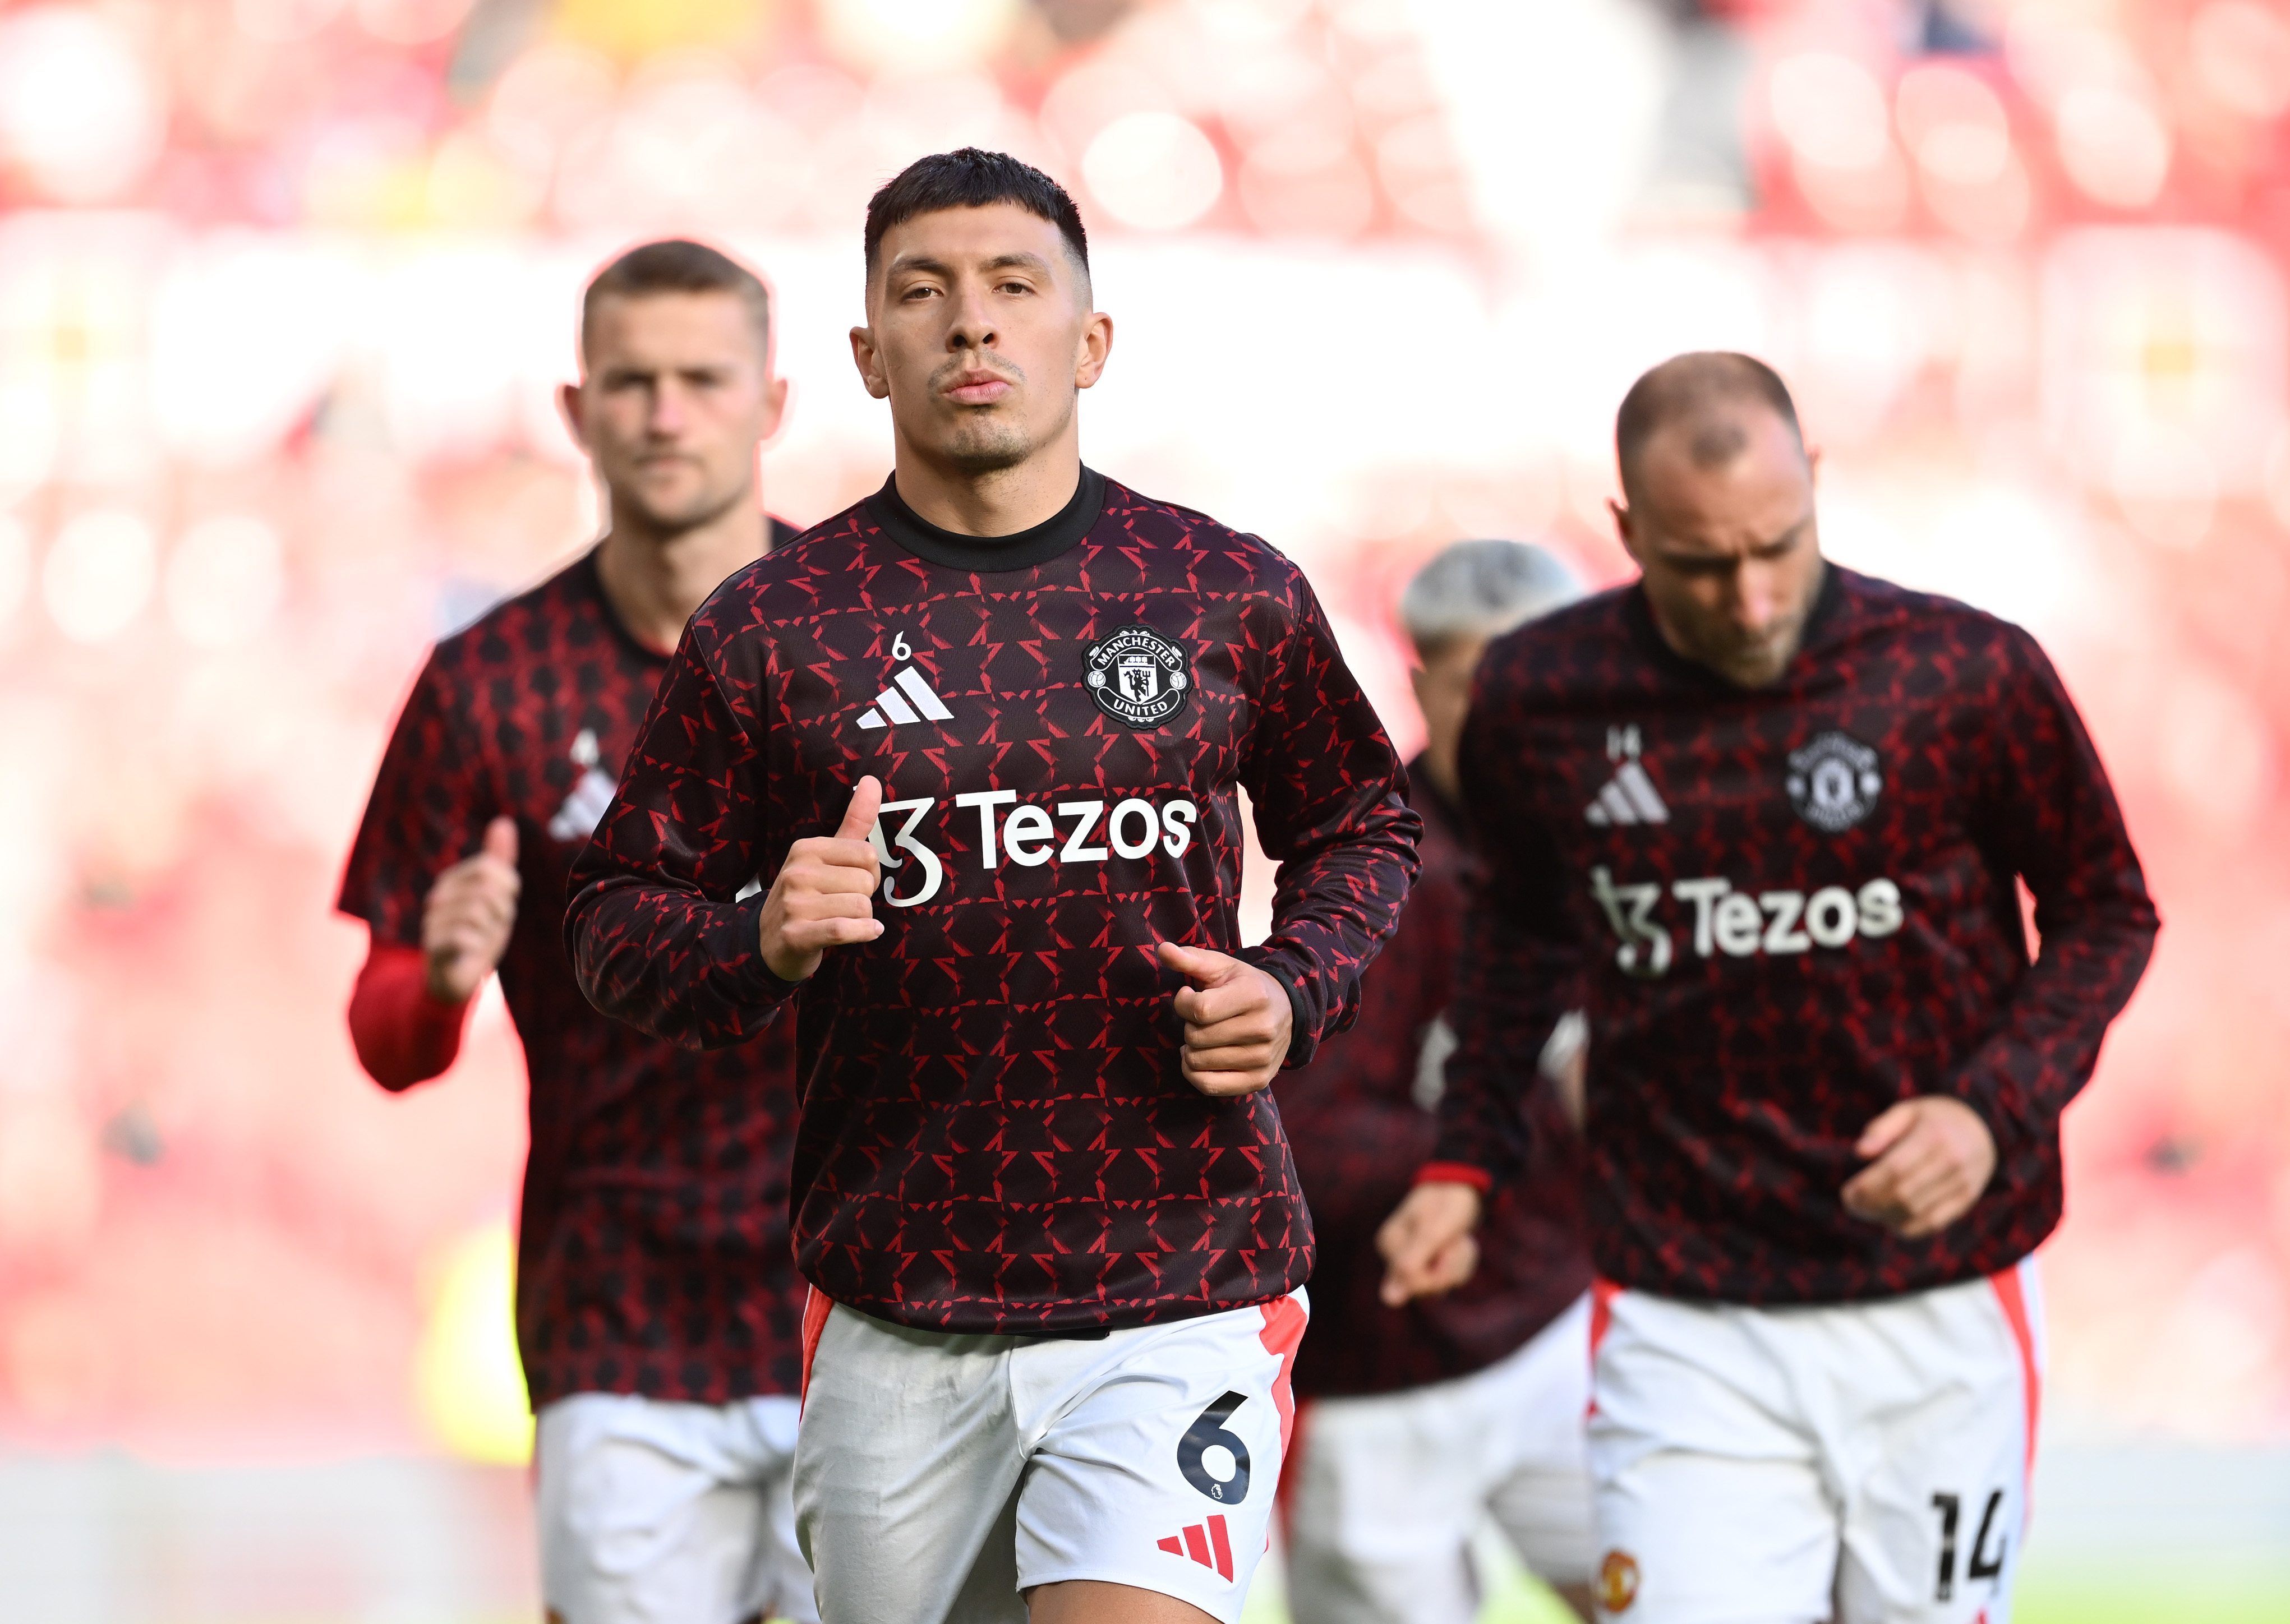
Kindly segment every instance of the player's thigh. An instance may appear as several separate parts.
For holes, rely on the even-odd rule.
[[[791,1484],[801,1406],[794,1398],[773,1396],[750,1399],[736,1407],[742,1417],[749,1482],[752,1487],[753,1559],[745,1588],[749,1616],[789,1620],[789,1624],[819,1624],[811,1572],[798,1546]]]
[[[1556,1587],[1587,1584],[1596,1566],[1596,1535],[1585,1425],[1590,1397],[1589,1305],[1587,1294],[1514,1355],[1485,1372],[1485,1407],[1501,1423],[1502,1459],[1486,1497],[1487,1509],[1530,1570]]]
[[[2031,1331],[2022,1314],[2032,1309],[2031,1293],[2007,1302],[1990,1283],[1982,1282],[1884,1306],[1886,1340],[1910,1348],[1913,1390],[1870,1393],[1837,1452],[1846,1486],[1838,1591],[1841,1624],[2007,1624],[2025,1524],[2038,1370]]]
[[[1830,1615],[1840,1528],[1813,1436],[1793,1419],[1790,1373],[1768,1355],[1739,1310],[1622,1292],[1606,1299],[1593,1364],[1594,1408],[1587,1434],[1594,1490],[1598,1565],[1592,1584],[1604,1616],[1639,1624],[1816,1624]]]
[[[827,1316],[811,1368],[796,1454],[793,1495],[798,1540],[813,1572],[820,1617],[828,1624],[1025,1624],[1013,1558],[1014,1492],[1023,1462],[1023,1444],[1010,1408],[1006,1362],[1013,1338],[943,1336],[906,1330],[837,1306]]]
[[[1590,1584],[1603,1619],[1628,1619],[1630,1624],[1822,1624],[1830,1618],[1838,1540],[1838,1521],[1816,1468],[1808,1461],[1659,1451],[1640,1454],[1614,1478],[1597,1483],[1596,1517],[1601,1557]]]
[[[1441,1406],[1462,1383],[1445,1383],[1385,1395],[1317,1400],[1301,1407],[1283,1487],[1289,1607],[1296,1624],[1472,1624],[1480,1599],[1467,1547],[1480,1514],[1484,1480],[1474,1444],[1457,1448],[1455,1420]],[[1497,1418],[1480,1413],[1473,1418],[1482,1428]]]
[[[751,1589],[757,1557],[761,1498],[753,1484],[725,1481],[711,1430],[721,1416],[708,1406],[661,1404],[627,1396],[590,1394],[558,1401],[541,1411],[536,1441],[537,1512],[545,1605],[566,1624],[627,1624],[669,1616],[697,1624],[739,1624],[757,1611]]]
[[[1029,1588],[1079,1580],[1125,1586],[1175,1598],[1233,1624],[1267,1543],[1293,1404],[1287,1373],[1306,1319],[1301,1292],[1267,1305],[1113,1334],[1098,1352],[1088,1344],[1028,1350],[1020,1356],[1014,1384],[1025,1393],[1029,1364],[1045,1372],[1074,1369],[1021,1404],[1039,1405],[1039,1429],[1019,1494],[1016,1548],[1021,1586]]]

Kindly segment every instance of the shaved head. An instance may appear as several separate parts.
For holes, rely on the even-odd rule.
[[[1635,499],[1639,492],[1641,466],[1646,445],[1657,436],[1676,433],[1686,459],[1697,468],[1711,471],[1728,466],[1749,447],[1753,434],[1750,419],[1768,412],[1782,422],[1802,455],[1805,440],[1787,385],[1772,368],[1749,356],[1730,352],[1693,352],[1673,357],[1641,375],[1625,396],[1616,419],[1616,446],[1620,476],[1625,493]]]

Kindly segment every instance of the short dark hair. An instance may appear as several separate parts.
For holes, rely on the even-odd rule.
[[[768,289],[753,271],[716,248],[686,239],[668,239],[644,244],[615,258],[589,283],[582,299],[581,336],[584,363],[599,302],[610,297],[629,298],[664,293],[726,292],[738,297],[748,309],[766,356],[770,354],[772,314]]]
[[[864,233],[865,266],[870,279],[877,266],[881,242],[889,230],[921,214],[949,209],[1012,204],[1056,226],[1085,277],[1089,271],[1086,235],[1077,204],[1065,188],[1046,173],[1007,154],[967,148],[919,158],[874,193],[868,208]]]
[[[1670,358],[1645,372],[1633,384],[1618,410],[1615,431],[1619,473],[1627,493],[1644,446],[1657,432],[1676,423],[1687,423],[1694,431],[1687,451],[1697,466],[1714,468],[1730,460],[1747,444],[1747,436],[1728,407],[1745,402],[1766,406],[1784,423],[1802,451],[1805,443],[1796,408],[1785,383],[1773,368],[1751,356],[1734,352],[1691,352]]]

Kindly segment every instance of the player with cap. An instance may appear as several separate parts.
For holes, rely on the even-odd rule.
[[[1595,1557],[1582,1427],[1588,1399],[1589,1266],[1580,1187],[1581,1019],[1569,1015],[1548,1036],[1525,1108],[1536,1114],[1535,1167],[1495,1195],[1477,1234],[1480,1265],[1455,1292],[1395,1307],[1381,1300],[1384,1270],[1373,1237],[1433,1151],[1462,916],[1478,876],[1461,811],[1456,758],[1475,669],[1490,639],[1582,596],[1575,573],[1546,548],[1493,539],[1454,543],[1434,556],[1405,586],[1397,615],[1419,662],[1411,673],[1427,741],[1408,769],[1411,803],[1424,820],[1421,872],[1392,940],[1362,979],[1359,1018],[1346,1036],[1274,1085],[1315,1230],[1314,1312],[1294,1367],[1298,1423],[1282,1489],[1290,1612],[1298,1624],[1471,1624],[1483,1588],[1469,1548],[1477,1528],[1491,1519],[1530,1567],[1587,1616]]]
[[[1617,416],[1621,534],[1641,578],[1497,640],[1481,667],[1461,750],[1461,789],[1489,874],[1466,950],[1437,1160],[1383,1235],[1396,1294],[1437,1290],[1461,1277],[1484,1192],[1522,1172],[1532,1131],[1516,1108],[1541,1033],[1578,1003],[1589,1019],[1589,1192],[1597,1286],[1590,1450],[1602,1556],[1597,1589],[1603,1616],[1655,1623],[2005,1624],[2021,1549],[2041,1384],[2040,1321],[2031,1255],[2062,1213],[2060,1120],[2142,972],[2158,924],[2113,793],[2073,703],[2032,636],[1994,616],[1826,564],[1820,552],[1811,457],[1782,379],[1749,356],[1695,353],[1663,363],[1633,385]],[[2035,954],[2022,922],[2021,885],[2034,898]]]
[[[578,560],[435,647],[397,722],[347,868],[339,906],[372,928],[349,1016],[359,1059],[383,1086],[402,1091],[451,1067],[476,993],[495,970],[527,1060],[531,1136],[519,1224],[516,1324],[537,1426],[536,1459],[543,1600],[555,1624],[737,1624],[763,1616],[815,1620],[810,1581],[794,1538],[791,1485],[805,1286],[793,1264],[785,1212],[795,1116],[791,1044],[778,1032],[710,1054],[675,1046],[599,1013],[577,988],[561,940],[568,872],[605,807],[687,618],[724,576],[764,554],[775,525],[758,505],[758,449],[781,420],[787,386],[773,375],[768,293],[753,272],[705,244],[666,240],[629,251],[588,284],[581,313],[581,380],[562,389],[562,408],[606,492],[607,533]]]

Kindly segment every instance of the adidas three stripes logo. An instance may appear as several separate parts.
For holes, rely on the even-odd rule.
[[[889,725],[912,724],[924,719],[941,721],[950,719],[952,713],[912,665],[899,669],[891,684],[877,695],[875,703],[861,716],[857,724],[861,729],[877,730]]]

